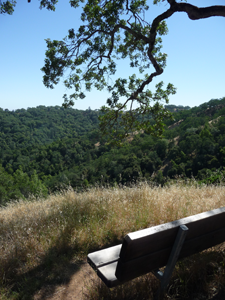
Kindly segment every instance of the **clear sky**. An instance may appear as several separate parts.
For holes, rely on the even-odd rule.
[[[25,0],[19,0],[12,16],[0,15],[0,107],[11,110],[20,108],[35,107],[39,105],[52,106],[61,105],[63,101],[62,96],[67,92],[62,82],[52,90],[45,87],[42,82],[43,74],[40,70],[44,64],[46,45],[45,38],[60,40],[66,36],[70,28],[77,29],[81,23],[80,18],[81,9],[70,8],[69,0],[59,0],[55,12],[39,9],[39,1],[33,0],[29,3]],[[185,13],[176,13],[167,22],[169,30],[168,36],[163,37],[163,47],[162,51],[168,54],[167,66],[164,72],[153,84],[163,80],[165,84],[172,82],[177,88],[177,94],[170,97],[170,104],[189,106],[197,106],[212,99],[225,97],[225,18],[217,17],[194,21],[189,20]],[[74,108],[81,109],[99,109],[105,102],[108,96],[107,92],[92,90],[85,99],[76,101]],[[225,5],[224,0],[192,0],[188,2],[198,6],[219,5]],[[122,77],[133,74],[133,69],[129,70],[127,63],[119,60],[118,76]],[[151,5],[151,16],[156,16],[169,8],[163,3],[156,7]],[[150,4],[154,1],[148,0]]]

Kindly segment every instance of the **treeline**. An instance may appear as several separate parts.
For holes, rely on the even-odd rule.
[[[88,143],[94,138],[98,139],[98,120],[99,112],[89,109],[85,111],[74,109],[65,109],[59,106],[51,107],[39,106],[35,108],[21,109],[13,111],[0,109],[0,204],[8,201],[12,199],[17,199],[23,197],[27,197],[32,194],[36,196],[45,195],[49,189],[48,179],[55,176],[68,167],[64,167],[68,162],[65,152],[68,144],[75,144],[86,134]],[[71,158],[75,159],[77,144],[71,151]],[[88,135],[92,130],[92,136]],[[57,186],[53,182],[52,185]]]
[[[60,107],[40,107],[12,112],[0,110],[1,135],[7,136],[7,140],[1,139],[1,151],[0,155],[1,163],[0,174],[1,178],[0,197],[0,203],[4,203],[12,199],[16,199],[30,195],[40,196],[69,185],[77,189],[96,184],[124,184],[142,177],[155,181],[160,184],[164,184],[168,178],[182,177],[187,178],[194,176],[197,180],[205,182],[215,182],[222,179],[225,165],[225,98],[210,101],[192,109],[172,106],[175,121],[167,121],[165,133],[162,139],[152,137],[144,133],[130,136],[121,149],[107,145],[100,135],[98,129],[98,111],[80,111],[71,109],[67,110]],[[52,136],[52,128],[55,128],[55,134]],[[29,123],[33,121],[33,128]],[[8,124],[6,131],[4,124]]]
[[[15,151],[18,148],[23,148],[29,146],[35,146],[38,144],[49,144],[59,139],[79,137],[98,127],[98,118],[99,112],[89,109],[85,111],[74,109],[65,109],[59,106],[51,107],[39,106],[35,108],[19,109],[14,111],[4,110],[0,108],[0,150],[1,148],[0,158],[1,158],[6,149],[10,153]]]

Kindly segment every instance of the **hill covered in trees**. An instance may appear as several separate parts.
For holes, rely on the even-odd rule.
[[[168,109],[173,113],[174,121],[167,120],[163,138],[159,139],[142,132],[138,134],[131,134],[122,147],[113,147],[105,143],[104,139],[100,136],[98,128],[98,120],[99,112],[90,110],[82,111],[71,109],[65,109],[59,106],[53,107],[40,106],[36,108],[21,109],[16,111],[0,110],[0,203],[3,204],[11,199],[17,199],[21,197],[27,197],[31,194],[38,196],[45,195],[49,192],[70,185],[74,188],[79,188],[97,184],[124,184],[144,177],[149,180],[153,180],[159,184],[164,184],[168,179],[178,177],[189,178],[193,176],[199,181],[208,182],[215,182],[222,179],[225,165],[225,98],[212,100],[194,108],[170,105]]]
[[[16,148],[22,148],[29,146],[40,144],[49,144],[56,140],[66,138],[64,137],[72,138],[82,136],[91,130],[93,131],[98,125],[98,111],[93,111],[89,108],[88,110],[84,111],[69,108],[65,109],[59,106],[51,107],[39,106],[35,108],[19,109],[14,111],[4,110],[0,108],[0,144],[2,152],[5,150],[10,151]]]

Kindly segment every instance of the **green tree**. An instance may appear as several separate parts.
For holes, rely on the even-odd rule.
[[[0,165],[0,206],[4,204],[11,199],[14,198],[13,187],[14,186],[13,177],[6,172],[4,168],[3,168],[1,164]]]
[[[29,197],[30,193],[30,189],[29,186],[30,180],[28,174],[23,172],[22,169],[22,167],[20,166],[13,175],[14,181],[14,189],[17,190],[18,198],[25,198]]]
[[[0,14],[9,14],[9,15],[13,14],[15,6],[16,6],[17,1],[13,0],[2,1],[0,0]],[[46,8],[50,10],[55,10],[55,6],[58,1],[59,0],[41,0],[40,3],[40,8]],[[28,3],[32,1],[30,0],[28,0]]]
[[[43,184],[43,182],[39,179],[37,174],[35,170],[34,169],[34,173],[31,176],[29,186],[31,196],[32,195],[36,197],[46,197],[48,193],[47,187]]]
[[[207,123],[205,123],[205,125],[203,129],[200,133],[200,137],[203,139],[210,138],[208,139],[212,138],[212,133],[211,135],[209,124]]]
[[[167,0],[168,9],[152,20],[145,18],[150,8],[151,1],[143,0],[134,0],[104,1],[89,0],[85,1],[71,0],[71,6],[77,7],[80,2],[85,2],[81,16],[83,23],[78,30],[70,29],[67,36],[61,41],[46,39],[47,47],[45,64],[41,71],[45,72],[43,79],[46,86],[52,89],[68,69],[73,70],[65,81],[66,88],[74,90],[70,95],[64,95],[64,106],[66,107],[74,104],[74,100],[85,97],[85,92],[90,91],[94,87],[99,90],[106,89],[112,94],[107,100],[107,106],[101,107],[104,113],[101,117],[100,127],[103,133],[111,133],[111,138],[116,137],[123,138],[131,131],[144,129],[145,131],[157,136],[162,134],[164,124],[163,119],[171,115],[163,106],[162,100],[168,103],[170,94],[174,94],[176,90],[170,82],[164,90],[162,82],[158,83],[154,93],[148,88],[154,77],[161,75],[166,65],[166,54],[162,52],[162,36],[168,33],[166,20],[176,13],[185,12],[190,19],[194,20],[218,16],[225,16],[225,6],[220,5],[202,8],[181,1]],[[116,74],[116,63],[118,59],[130,59],[130,66],[135,71],[127,78],[118,77],[112,84],[107,79]],[[152,4],[157,4],[165,0],[154,0]],[[149,74],[150,65],[154,70]]]
[[[103,133],[111,133],[112,137],[116,136],[123,139],[130,131],[144,129],[145,131],[157,136],[162,134],[164,126],[163,119],[172,115],[163,107],[162,100],[168,103],[170,94],[174,94],[176,90],[170,82],[164,90],[162,82],[158,83],[154,93],[148,88],[153,78],[162,74],[166,65],[166,54],[162,52],[162,36],[168,33],[166,20],[176,13],[185,12],[191,20],[205,19],[214,16],[225,16],[225,5],[217,5],[199,8],[182,0],[111,0],[70,0],[71,7],[76,8],[84,2],[81,17],[83,23],[78,30],[70,29],[67,36],[61,41],[46,39],[47,47],[45,64],[42,70],[44,74],[43,80],[45,85],[50,88],[54,87],[64,75],[68,68],[72,71],[64,82],[66,87],[74,91],[68,96],[64,95],[64,106],[67,107],[74,104],[74,100],[85,97],[85,91],[91,91],[93,86],[99,90],[106,88],[112,95],[107,100],[107,106],[101,107],[104,113],[101,117],[100,127]],[[116,65],[117,59],[130,59],[130,67],[135,69],[128,78],[118,77],[113,83],[109,83],[108,78],[116,74]],[[152,20],[147,17],[152,4],[156,5],[162,1],[168,4],[167,9]],[[12,14],[16,4],[15,0],[0,1],[0,13]],[[40,0],[40,8],[54,10],[58,0]],[[151,64],[154,70],[149,74]]]

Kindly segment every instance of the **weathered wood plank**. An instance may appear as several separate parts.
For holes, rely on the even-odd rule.
[[[129,261],[124,261],[121,259],[119,259],[116,272],[116,277],[122,282],[127,281],[140,276],[144,274],[148,273],[155,269],[162,267],[166,265],[170,255],[172,247],[168,247],[146,255],[137,258]],[[182,248],[178,259],[180,259],[191,255],[212,247],[225,241],[225,227],[214,232],[190,239],[185,241]]]
[[[96,270],[98,268],[113,262],[117,261],[119,258],[120,251],[122,246],[122,244],[105,249],[101,250],[88,254],[87,259],[88,263]]]
[[[121,284],[123,282],[120,282],[117,278],[115,274],[117,266],[117,262],[116,262],[109,264],[99,268],[98,267],[97,274],[102,280],[106,285],[107,287],[111,288]]]
[[[146,255],[150,253],[159,251],[163,249],[172,247],[175,240],[178,228],[181,225],[186,225],[189,230],[186,239],[186,241],[193,239],[196,237],[201,236],[219,229],[225,227],[225,207],[221,208],[199,214],[164,224],[141,230],[136,232],[130,233],[125,236],[121,250],[120,257],[122,261],[128,261],[137,257]]]

